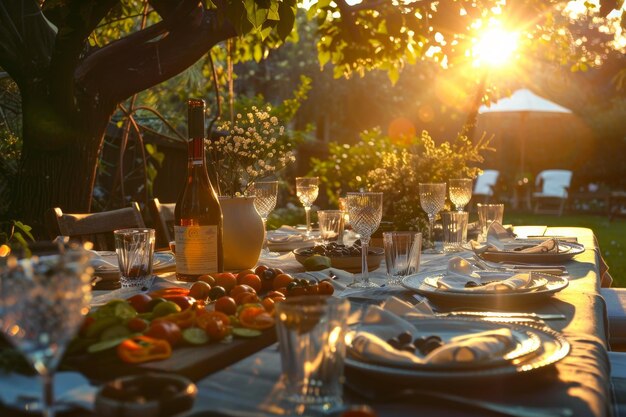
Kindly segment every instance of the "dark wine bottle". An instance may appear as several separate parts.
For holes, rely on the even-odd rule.
[[[188,147],[188,171],[186,184],[176,204],[175,211],[176,275],[178,280],[190,282],[196,281],[200,275],[218,272],[223,272],[223,219],[220,204],[217,196],[208,176],[205,159],[204,141],[205,131],[205,101],[198,99],[189,99],[188,104],[188,132],[189,138]]]

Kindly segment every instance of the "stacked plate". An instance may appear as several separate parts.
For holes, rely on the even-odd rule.
[[[414,327],[412,338],[428,338],[436,335],[445,344],[455,337],[475,334],[507,328],[511,331],[513,342],[508,349],[501,355],[474,362],[453,362],[441,364],[412,364],[408,366],[396,366],[380,361],[363,359],[356,348],[350,344],[347,347],[348,356],[345,365],[355,370],[385,377],[416,382],[422,381],[429,384],[438,382],[449,383],[462,383],[473,382],[480,378],[498,378],[518,375],[545,370],[567,356],[571,346],[561,334],[543,326],[529,324],[505,323],[455,318],[413,318],[408,320]],[[373,333],[384,340],[384,334],[375,334],[381,332],[381,325],[356,324],[355,331]]]
[[[486,306],[524,304],[538,302],[562,290],[568,286],[569,282],[566,277],[547,274],[539,272],[532,272],[530,284],[521,288],[502,291],[480,291],[475,288],[470,288],[466,291],[459,289],[450,290],[442,288],[438,283],[446,274],[446,269],[436,271],[427,271],[405,277],[401,283],[404,287],[428,298],[437,303],[457,305]]]
[[[112,251],[99,251],[94,253],[94,257],[92,260],[92,265],[94,269],[94,275],[96,282],[94,289],[99,290],[110,290],[120,288],[118,260],[116,252]],[[153,262],[153,271],[155,274],[169,272],[175,270],[175,255],[168,250],[163,252],[155,252]]]

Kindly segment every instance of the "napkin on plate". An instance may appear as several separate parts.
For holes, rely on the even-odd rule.
[[[497,222],[493,222],[488,229],[487,235],[486,244],[481,244],[473,240],[470,243],[472,250],[478,254],[488,251],[494,252],[503,251],[507,251],[523,253],[539,253],[558,252],[558,240],[553,238],[535,240],[529,239],[516,240],[514,235]]]
[[[96,272],[101,272],[118,271],[118,261],[116,252],[106,251],[90,251],[92,256],[91,255],[90,263]]]
[[[275,243],[273,244],[281,243],[300,242],[305,241],[312,240],[316,238],[315,236],[307,236],[303,231],[291,226],[284,225],[279,228],[272,231],[268,231],[268,243]]]
[[[454,257],[449,260],[447,269],[445,274],[437,280],[438,289],[459,292],[491,292],[506,291],[522,289],[530,285],[532,281],[530,272],[496,272],[476,271],[468,261],[460,257]],[[473,286],[468,286],[468,283],[473,283]]]
[[[369,306],[362,323],[367,330],[357,330],[349,345],[352,353],[363,361],[386,365],[409,367],[420,366],[429,364],[448,365],[485,362],[504,355],[511,350],[515,343],[511,330],[505,327],[478,333],[455,336],[438,348],[425,355],[416,350],[414,354],[409,352],[397,350],[385,341],[407,330],[415,336],[418,330],[407,321],[377,306]],[[446,326],[444,321],[441,326]]]

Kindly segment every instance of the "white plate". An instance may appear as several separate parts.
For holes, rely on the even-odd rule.
[[[567,287],[569,282],[565,277],[536,273],[537,275],[546,279],[547,283],[534,291],[526,292],[494,292],[486,293],[454,292],[445,290],[441,290],[425,282],[425,280],[440,277],[447,271],[441,270],[438,271],[428,271],[415,274],[405,277],[402,281],[402,285],[406,288],[426,297],[437,303],[454,304],[458,307],[469,305],[486,305],[490,307],[497,305],[508,306],[508,305],[530,303],[540,301]]]
[[[575,256],[584,252],[586,248],[582,244],[571,242],[559,242],[559,252],[553,252],[531,253],[515,251],[488,251],[481,254],[481,257],[487,260],[497,262],[517,262],[526,263],[545,264],[565,262],[571,259]]]
[[[506,365],[513,361],[518,361],[522,358],[535,352],[541,347],[540,338],[534,333],[524,329],[510,328],[515,344],[502,357],[490,357],[487,361],[475,362],[468,362],[449,364],[425,364],[412,367],[399,367],[405,369],[443,370],[452,371],[460,369],[479,369]],[[413,339],[421,337],[426,338],[434,335],[440,337],[444,343],[449,343],[451,339],[457,336],[465,335],[498,329],[511,326],[498,323],[474,320],[470,321],[463,319],[459,320],[453,319],[442,320],[435,318],[408,319],[416,327],[412,334]],[[380,334],[380,325],[358,324],[353,326],[356,331],[363,331],[374,334],[384,340],[386,335]],[[347,345],[347,352],[353,358],[359,361],[359,354]],[[382,366],[395,366],[383,364]]]
[[[521,288],[511,289],[504,291],[500,291],[497,293],[507,292],[505,293],[512,292],[518,293],[525,292],[534,291],[547,285],[548,281],[543,274],[533,273],[532,280],[528,286]],[[470,290],[458,289],[454,288],[446,289],[445,291],[460,293],[471,293],[492,294],[496,291],[480,291],[478,287],[474,287]],[[429,285],[437,289],[439,288],[438,281],[444,277],[445,272],[436,276],[429,276],[424,279],[424,283]],[[482,271],[481,274],[482,281],[486,282],[489,281],[489,272]],[[492,274],[501,278],[502,272],[496,272]]]
[[[423,328],[432,334],[443,333],[444,329],[451,329],[450,334],[444,336],[452,337],[456,328],[456,335],[477,332],[505,327],[509,327],[515,335],[526,334],[539,340],[540,347],[532,353],[524,355],[516,359],[500,362],[495,365],[477,368],[453,367],[434,369],[426,367],[417,369],[409,368],[400,368],[363,362],[351,357],[346,357],[346,367],[377,376],[396,378],[400,380],[421,381],[428,383],[440,382],[451,383],[467,383],[474,382],[479,379],[519,375],[546,369],[567,356],[570,350],[570,345],[562,335],[546,327],[506,323],[498,323],[475,320],[435,318],[411,319],[411,322],[419,329]]]
[[[107,268],[97,269],[93,274],[100,277],[104,280],[118,279],[119,277],[118,261],[116,252],[112,251],[98,251],[98,255],[104,260],[116,267],[112,268]],[[170,251],[160,251],[154,253],[153,262],[153,273],[161,273],[175,270],[175,255]]]

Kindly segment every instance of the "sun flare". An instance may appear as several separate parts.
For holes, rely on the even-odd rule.
[[[486,31],[477,40],[472,50],[472,54],[474,58],[474,64],[477,66],[485,65],[497,67],[507,64],[512,58],[518,46],[518,33],[512,32],[499,28],[494,28]]]

